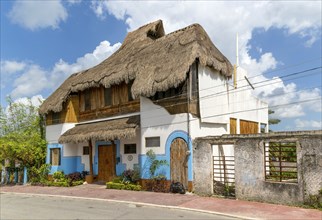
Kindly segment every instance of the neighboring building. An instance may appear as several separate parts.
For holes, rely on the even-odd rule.
[[[90,164],[93,163],[93,173],[97,180],[109,180],[127,169],[140,168],[142,180],[150,178],[146,165],[146,152],[151,148],[156,154],[158,159],[166,159],[170,166],[161,168],[157,173],[165,175],[167,179],[183,182],[186,187],[191,186],[193,179],[192,142],[195,138],[233,133],[259,133],[262,127],[267,132],[268,116],[267,104],[252,96],[250,87],[244,79],[246,73],[239,66],[237,73],[237,90],[229,84],[233,71],[231,63],[213,44],[201,25],[195,24],[165,35],[162,20],[144,26],[128,34],[119,50],[97,66],[70,76],[40,107],[40,113],[46,116],[46,136],[48,143],[47,163],[52,163],[51,173],[62,169],[65,173],[90,171]]]

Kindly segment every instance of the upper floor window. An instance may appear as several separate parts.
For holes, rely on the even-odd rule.
[[[104,91],[104,105],[107,106],[108,106],[112,105],[112,91],[111,87],[109,88],[105,88]]]
[[[133,80],[131,81],[127,84],[128,92],[128,101],[133,101],[134,100],[133,97],[132,99],[131,88],[133,84]]]
[[[52,124],[58,124],[62,121],[61,120],[60,117],[61,119],[60,115],[61,117],[60,112],[52,112]]]
[[[198,98],[198,65],[197,61],[191,65],[190,74],[190,86],[189,84],[190,90],[190,99],[194,100],[194,99]]]
[[[185,89],[186,85],[185,84],[181,84],[176,88],[171,88],[163,92],[164,91],[157,92],[152,98],[152,100],[156,100],[155,101],[169,98],[173,97],[173,98],[177,97],[177,98],[181,95],[186,93]]]
[[[88,89],[84,91],[84,99],[85,111],[90,110],[91,110],[91,91],[92,90]]]

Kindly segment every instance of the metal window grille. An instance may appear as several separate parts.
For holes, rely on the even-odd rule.
[[[296,143],[292,142],[285,143],[285,142],[281,143],[275,142],[270,142],[265,145],[265,181],[282,182],[287,182],[296,183],[298,182],[297,167],[297,160]]]
[[[145,138],[146,142],[146,147],[160,147],[160,137],[147,137]]]
[[[136,154],[136,144],[124,144],[124,154]]]

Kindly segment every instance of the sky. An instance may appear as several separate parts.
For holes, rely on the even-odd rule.
[[[273,131],[322,129],[322,115],[321,96],[322,76],[321,72],[322,60],[321,31],[322,10],[321,1],[127,1],[51,0],[0,0],[1,31],[0,35],[1,51],[0,57],[1,67],[1,105],[6,107],[6,97],[10,97],[17,102],[24,102],[28,97],[37,105],[39,99],[45,99],[71,74],[99,64],[119,48],[127,34],[143,25],[159,19],[163,20],[165,32],[168,33],[195,23],[202,25],[217,48],[234,64],[236,63],[236,33],[239,37],[238,51],[239,57],[239,66],[246,70],[250,81],[255,87],[253,94],[266,101],[275,112],[272,117],[281,119],[281,123],[270,127]]]

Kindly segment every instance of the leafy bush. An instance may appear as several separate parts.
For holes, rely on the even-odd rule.
[[[140,191],[141,191],[141,186],[139,185],[129,184],[125,184],[124,187],[125,190]]]
[[[83,180],[80,180],[72,182],[71,186],[76,186],[81,185],[85,182]]]
[[[32,183],[42,183],[47,182],[48,178],[48,175],[50,171],[51,165],[49,164],[44,164],[39,168],[38,168],[34,166],[29,168],[28,171],[29,181]]]
[[[163,166],[167,166],[169,165],[167,160],[159,160],[155,158],[157,158],[156,155],[153,150],[149,150],[146,154],[148,158],[147,158],[149,162],[149,171],[151,180],[147,183],[146,188],[148,191],[161,192],[169,192],[169,188],[166,180],[166,176],[165,175],[159,174],[158,175],[157,170]]]
[[[160,160],[156,159],[156,155],[152,149],[148,151],[147,150],[146,156],[147,154],[148,160],[150,164],[149,168],[150,176],[152,179],[155,175],[156,177],[156,172],[159,168],[163,166],[167,166],[169,165],[167,160]]]
[[[57,181],[59,182],[48,181],[46,185],[49,186],[64,187],[69,187],[70,186],[68,182],[66,181]]]
[[[159,176],[155,176],[147,183],[146,188],[148,191],[159,192],[169,192],[169,185],[167,183],[166,176],[162,175],[157,175]]]
[[[113,189],[124,190],[122,189],[126,190],[139,191],[141,190],[141,186],[139,185],[132,184],[128,183],[121,183],[107,182],[106,184],[106,188],[109,189]]]
[[[54,182],[61,182],[65,180],[66,180],[65,175],[63,171],[57,171],[53,174],[52,178],[53,176]]]
[[[114,183],[123,183],[123,177],[121,176],[117,177],[116,177],[111,181]]]
[[[120,190],[124,188],[124,184],[122,183],[118,183],[108,182],[106,183],[107,189],[119,189]]]
[[[83,179],[82,174],[79,172],[73,172],[75,173],[71,173],[67,175],[66,174],[66,178],[72,181],[79,181]]]
[[[129,181],[128,182],[136,184],[140,179],[140,172],[138,168],[137,168],[133,170],[131,169],[125,170],[122,174],[121,176],[123,177],[123,182]]]

